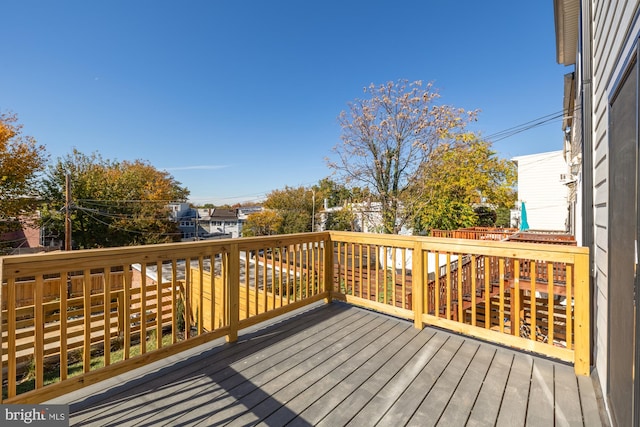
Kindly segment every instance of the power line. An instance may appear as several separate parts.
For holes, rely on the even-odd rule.
[[[88,202],[98,204],[106,202],[132,203],[156,203],[160,204],[160,203],[164,204],[175,203],[183,203],[175,200],[159,200],[137,199],[111,199],[107,200],[101,199],[77,199],[78,202]]]
[[[503,130],[483,137],[494,142],[496,142],[510,137],[517,134],[534,128],[565,119],[568,112],[568,110],[563,110],[554,112],[529,121]],[[576,109],[580,108],[578,105]]]
[[[121,227],[116,226],[112,224],[102,220],[92,215],[90,211],[86,211],[87,215],[95,221],[115,230],[135,234],[141,234],[139,235],[149,234],[149,231],[132,230]],[[182,233],[172,233],[152,232],[154,233],[163,236],[175,235],[179,235]]]

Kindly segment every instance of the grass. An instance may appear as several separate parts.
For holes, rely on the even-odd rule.
[[[18,395],[35,389],[35,364],[33,358],[27,365],[23,377],[18,383],[16,387],[16,394]],[[84,371],[82,356],[82,350],[76,350],[68,354],[69,362],[67,366],[67,378],[81,375]],[[51,363],[44,366],[44,386],[56,383],[60,381],[60,363]],[[101,346],[95,348],[92,352],[92,356],[90,362],[90,372],[105,367],[103,348]],[[116,342],[115,350],[113,347],[110,353],[110,364],[114,364],[124,359],[124,349],[121,342]],[[151,331],[147,339],[146,346],[146,353],[157,349],[157,341],[155,331]],[[129,353],[131,358],[141,354],[141,344],[130,345]],[[162,347],[172,345],[172,335],[170,331],[162,336]],[[2,393],[3,399],[7,399],[7,385],[3,383]]]

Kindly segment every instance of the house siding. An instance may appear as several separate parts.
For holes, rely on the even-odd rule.
[[[640,1],[609,1],[597,0],[592,3],[593,63],[593,111],[592,115],[594,152],[594,234],[595,246],[594,250],[595,292],[594,297],[596,301],[595,324],[595,363],[604,393],[608,379],[608,299],[609,285],[608,281],[609,251],[608,231],[609,169],[609,143],[608,139],[609,113],[609,99],[616,87],[617,83],[625,69],[628,60],[640,31],[635,18]]]

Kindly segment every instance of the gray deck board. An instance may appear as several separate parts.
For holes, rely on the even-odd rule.
[[[396,402],[385,414],[381,421],[385,425],[406,425],[413,416],[417,425],[434,425],[449,399],[466,368],[478,349],[477,343],[463,341],[459,347],[452,347],[453,354],[448,354],[441,350],[438,355],[443,357],[434,357],[431,362],[427,365]],[[436,365],[439,361],[442,364]],[[423,410],[418,411],[419,407]]]
[[[214,413],[215,419],[209,421],[213,424],[228,422],[239,416],[246,410],[254,408],[258,403],[262,403],[257,410],[259,414],[268,415],[267,405],[276,403],[265,390],[275,390],[280,381],[286,382],[301,371],[295,369],[299,364],[329,356],[335,344],[343,340],[351,342],[350,334],[364,331],[385,319],[376,319],[373,323],[370,318],[372,314],[362,313],[364,315],[355,320],[351,319],[347,324],[335,331],[328,329],[307,337],[307,339],[278,348],[270,357],[259,360],[241,360],[231,365],[233,376],[220,381],[216,375],[212,376],[213,391],[211,386],[207,386],[196,403],[197,407],[193,408],[193,400],[186,401],[178,407],[166,408],[172,412],[179,411],[179,415],[172,416],[176,422],[197,425]],[[210,390],[215,392],[216,402],[210,402]],[[215,387],[218,383],[222,387]]]
[[[430,391],[417,410],[413,415],[413,425],[435,425],[448,404],[451,400],[452,396],[458,388],[463,377],[480,347],[478,342],[464,342],[463,345],[451,361]]]
[[[423,347],[422,351],[418,353],[389,381],[347,425],[356,426],[362,426],[369,422],[378,422],[386,413],[400,398],[411,384],[419,381],[421,386],[428,390],[431,386],[423,381],[433,381],[444,369],[450,360],[463,343],[461,337],[448,337],[441,346],[436,346]],[[414,403],[414,399],[424,397],[423,392],[418,395],[405,395],[405,399],[397,403],[398,406],[409,409]],[[417,380],[418,376],[424,372],[423,376]],[[429,364],[429,370],[423,369]],[[393,426],[400,424],[392,422]]]
[[[526,425],[535,427],[537,426],[546,427],[554,424],[554,415],[555,411],[542,411],[538,408],[545,407],[555,408],[554,370],[554,366],[551,362],[541,359],[535,359],[533,365]]]
[[[135,424],[152,417],[157,419],[161,417],[160,412],[167,411],[167,398],[171,399],[171,411],[177,416],[181,414],[180,409],[181,404],[193,407],[202,401],[208,401],[223,393],[225,389],[209,390],[205,389],[197,390],[211,382],[206,372],[210,375],[216,374],[222,386],[230,387],[240,378],[234,377],[235,371],[231,365],[238,359],[248,366],[257,359],[267,359],[280,349],[274,343],[286,346],[290,343],[307,341],[311,345],[316,339],[331,335],[331,328],[343,321],[354,322],[364,314],[340,310],[340,309],[322,323],[315,323],[314,319],[323,320],[326,316],[321,313],[316,316],[312,314],[307,325],[298,324],[296,328],[287,329],[277,334],[268,334],[264,340],[247,336],[243,340],[251,340],[252,346],[227,346],[219,355],[213,354],[197,358],[190,363],[177,369],[166,368],[166,374],[151,378],[149,382],[140,385],[130,392],[114,396],[98,406],[92,406],[84,411],[78,411],[74,416],[74,422],[80,423],[86,419],[93,423],[99,421],[107,425],[111,422],[121,423],[119,425]],[[136,399],[130,399],[131,395],[145,392],[145,406],[141,409]],[[102,405],[103,409],[100,414],[96,413]],[[222,347],[212,347],[217,350]]]
[[[490,366],[484,381],[481,387],[474,406],[469,416],[467,424],[471,427],[477,427],[491,425],[495,425],[502,401],[503,393],[504,393],[514,357],[514,353],[504,349],[498,348]]]
[[[389,344],[393,342],[392,337],[400,337],[410,326],[403,325],[392,322],[392,328],[369,341],[366,347],[359,351],[348,355],[345,360],[334,358],[324,365],[330,369],[331,375],[323,375],[315,382],[306,375],[300,377],[288,387],[280,392],[276,393],[273,397],[280,401],[287,401],[287,406],[295,415],[291,416],[292,412],[283,410],[283,406],[268,417],[262,421],[268,425],[285,425],[306,409],[314,402],[326,394],[333,394],[336,386],[344,383],[354,387],[355,377],[347,383],[347,378],[354,374],[361,376],[370,374],[362,369],[368,361],[374,360],[377,355]]]
[[[398,353],[388,361],[384,362],[376,373],[365,381],[360,387],[351,394],[321,420],[315,424],[322,427],[324,425],[329,427],[339,425],[345,425],[365,407],[370,402],[380,394],[384,390],[388,393],[386,386],[394,376],[398,374],[399,370],[408,364],[423,348],[428,343],[427,348],[430,348],[431,355],[435,353],[448,338],[445,334],[419,334],[406,346]]]
[[[583,421],[579,395],[578,382],[571,366],[556,365],[555,368],[555,397],[556,401],[555,422],[555,426],[568,426],[581,425]]]
[[[107,381],[50,401],[70,404],[71,425],[110,426],[208,426],[212,425],[315,426],[362,426],[555,425],[601,425],[593,382],[588,377],[576,377],[570,366],[429,327],[419,331],[411,323],[340,303],[318,304],[269,323],[242,331],[237,343],[230,344],[221,339]]]
[[[310,404],[293,420],[293,424],[303,420],[314,425],[327,415],[342,402],[355,392],[368,380],[374,375],[377,375],[381,365],[392,360],[399,360],[402,351],[418,334],[418,330],[410,326],[401,333],[396,339],[380,346],[376,354],[359,367],[349,372],[349,366],[345,366],[336,382],[335,386],[315,401],[310,402],[316,391],[310,388],[303,393],[298,398]]]
[[[478,396],[482,385],[486,377],[497,349],[486,346],[480,346],[473,359],[466,370],[462,379],[453,392],[451,399],[446,403],[447,405],[438,422],[440,425],[465,425]],[[421,420],[425,418],[422,414],[426,408],[421,407],[414,416],[410,425],[426,425],[421,423]]]
[[[587,427],[597,427],[603,425],[600,419],[600,415],[598,401],[597,401],[593,383],[591,377],[577,376],[581,407],[583,415],[584,425]]]
[[[352,379],[339,384],[336,390],[315,402],[300,415],[314,425],[318,425],[324,418],[327,425],[343,425],[350,421],[351,417],[364,407],[397,371],[397,367],[405,365],[409,359],[419,351],[425,341],[428,341],[434,337],[435,332],[427,329],[424,333],[418,334],[417,330],[412,328],[410,332],[402,335],[407,337],[409,341],[400,340],[392,346],[388,346],[382,351],[368,365],[366,369],[359,373],[356,380]]]
[[[527,410],[529,399],[531,372],[533,365],[533,358],[529,356],[517,354],[514,358],[509,374],[509,376],[504,393],[496,425],[499,426],[524,426],[525,424]]]
[[[289,363],[282,363],[285,367],[276,374],[269,372],[268,379],[264,384],[260,378],[251,385],[258,386],[248,395],[243,398],[243,408],[238,411],[234,411],[234,419],[232,425],[249,425],[267,417],[280,408],[286,408],[287,415],[292,414],[287,405],[282,407],[281,403],[286,403],[295,396],[296,386],[304,386],[303,381],[313,385],[350,357],[362,351],[375,340],[376,336],[384,334],[392,328],[392,322],[377,323],[379,319],[373,319],[364,325],[358,326],[358,337],[340,342],[336,345],[328,346],[311,358],[306,358],[296,365],[291,367]],[[217,424],[221,414],[214,414],[205,421],[205,425]],[[269,395],[268,404],[264,404],[264,394]],[[277,406],[268,406],[278,402]]]

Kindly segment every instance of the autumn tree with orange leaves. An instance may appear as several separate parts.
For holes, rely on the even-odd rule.
[[[0,115],[0,233],[19,229],[24,221],[29,221],[36,209],[39,201],[38,173],[44,170],[48,158],[43,145],[39,145],[34,138],[22,134],[22,125],[18,123],[17,116],[13,114],[4,113]]]
[[[466,128],[469,123],[476,120],[477,111],[469,111],[438,103],[439,94],[430,83],[425,85],[419,81],[398,80],[377,86],[372,84],[364,89],[365,98],[355,100],[348,104],[348,109],[340,114],[339,123],[342,128],[341,142],[333,148],[335,156],[327,162],[349,185],[355,184],[368,189],[381,206],[382,232],[397,234],[405,224],[410,224],[418,206],[422,201],[419,190],[413,188],[422,165],[428,162],[435,149],[446,144],[450,147],[462,146],[475,138]]]
[[[189,192],[167,172],[158,170],[147,162],[141,160],[129,161],[118,161],[106,160],[96,153],[87,155],[75,150],[71,154],[59,159],[55,164],[51,165],[43,182],[46,204],[43,208],[43,221],[48,224],[49,229],[55,229],[60,236],[64,236],[65,175],[70,174],[72,201],[70,212],[74,247],[79,248],[107,247],[168,242],[179,240],[181,236],[176,223],[169,219],[168,202],[186,202]]]

